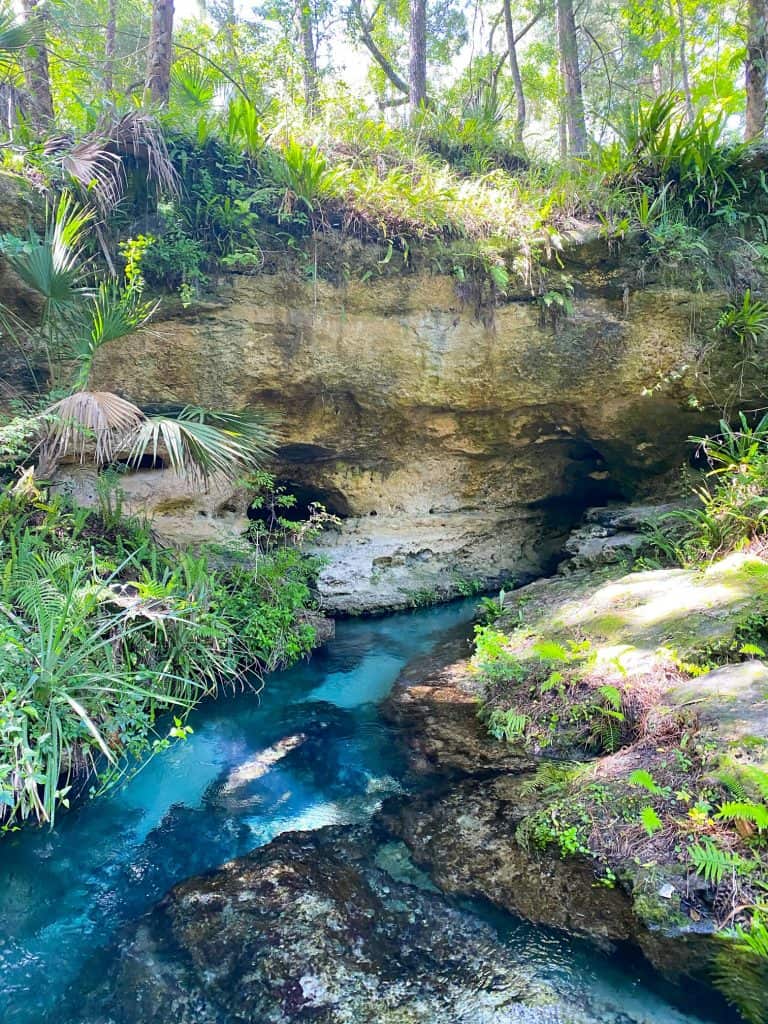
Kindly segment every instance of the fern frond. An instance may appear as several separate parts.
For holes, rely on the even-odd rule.
[[[714,841],[704,837],[701,842],[693,845],[688,848],[689,857],[697,874],[701,875],[710,885],[720,885],[727,870],[737,870],[744,865],[742,858],[729,854],[715,846]]]
[[[747,821],[752,823],[760,830],[768,828],[768,807],[762,804],[747,802],[727,802],[721,805],[715,817],[728,821]]]

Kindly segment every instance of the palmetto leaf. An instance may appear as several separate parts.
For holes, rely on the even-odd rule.
[[[199,62],[188,59],[174,62],[171,73],[171,80],[177,91],[178,97],[184,104],[194,109],[207,109],[214,98],[219,83],[209,69],[202,66]]]
[[[128,463],[137,466],[148,452],[155,458],[163,449],[173,470],[181,475],[201,479],[206,482],[216,473],[231,479],[248,470],[256,468],[274,449],[274,433],[267,418],[258,414],[210,413],[196,407],[186,407],[177,418],[159,416],[147,417],[133,433]]]
[[[112,111],[94,130],[73,145],[63,138],[51,139],[46,146],[47,154],[58,159],[62,167],[85,194],[86,201],[96,207],[103,214],[115,208],[124,196],[126,182],[123,160],[126,156],[140,161],[146,168],[147,178],[156,184],[160,192],[174,196],[179,190],[178,177],[170,159],[164,139],[153,118],[143,111],[133,110],[121,116]]]
[[[35,24],[30,22],[18,23],[10,12],[0,12],[0,61],[4,60],[8,55],[14,54],[28,46],[35,39]]]
[[[54,214],[50,219],[43,239],[33,234],[28,244],[18,249],[6,253],[7,260],[24,282],[44,297],[50,313],[67,311],[83,295],[80,286],[82,275],[81,246],[87,226],[91,218],[89,213],[81,209],[68,193],[63,193]]]
[[[78,391],[49,407],[44,414],[47,425],[41,448],[45,460],[54,464],[68,455],[75,454],[82,461],[93,448],[95,462],[101,465],[109,463],[133,435],[145,419],[143,412],[130,402],[110,392]]]
[[[74,353],[82,361],[78,386],[86,389],[94,355],[101,346],[129,335],[144,326],[151,317],[157,307],[143,302],[134,290],[121,288],[113,282],[102,282],[86,314],[86,319],[79,327],[73,345]]]
[[[61,167],[87,192],[92,195],[98,205],[106,210],[111,210],[119,203],[124,191],[124,172],[122,162],[119,156],[105,147],[104,139],[88,137],[61,155]]]

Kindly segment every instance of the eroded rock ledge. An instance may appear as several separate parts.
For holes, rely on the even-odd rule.
[[[326,534],[320,549],[330,560],[320,582],[328,610],[352,613],[396,608],[457,593],[469,580],[491,585],[538,576],[554,563],[566,534],[588,505],[656,490],[683,459],[686,436],[706,428],[709,418],[689,405],[689,396],[723,397],[735,358],[725,351],[700,378],[698,356],[725,299],[715,294],[698,295],[651,283],[640,289],[635,270],[608,259],[601,245],[572,252],[575,287],[573,316],[544,325],[534,296],[520,293],[493,311],[492,324],[459,301],[451,277],[414,274],[336,287],[326,282],[305,283],[286,275],[238,277],[219,282],[219,301],[179,312],[98,357],[93,386],[114,390],[149,408],[196,403],[212,408],[262,407],[279,416],[282,439],[275,468],[279,480],[298,492],[303,503],[317,499],[344,520],[339,531]],[[248,512],[243,494],[215,495],[210,501],[143,480],[125,482],[130,507],[153,512],[158,532],[184,544],[241,530]]]
[[[381,824],[407,844],[414,858],[444,892],[487,899],[534,922],[585,935],[601,943],[632,941],[663,973],[707,978],[712,956],[723,948],[716,935],[724,916],[717,890],[693,873],[684,851],[717,825],[708,815],[687,817],[699,794],[716,784],[717,772],[766,767],[768,744],[768,668],[755,659],[690,677],[678,667],[703,650],[726,650],[755,616],[768,613],[768,564],[756,553],[735,554],[701,571],[672,569],[627,573],[625,567],[603,561],[614,551],[610,544],[597,554],[598,567],[579,568],[585,552],[579,547],[573,572],[541,580],[512,594],[496,626],[510,636],[507,650],[522,666],[516,681],[487,687],[464,655],[422,677],[403,677],[384,707],[385,716],[399,725],[412,751],[412,767],[434,782],[417,798],[391,799],[380,814]],[[567,702],[594,716],[601,685],[621,690],[623,719],[614,753],[585,752],[584,715],[567,715]],[[571,640],[590,652],[586,680],[563,695],[554,687],[538,698],[536,681],[553,671],[540,657],[541,643],[567,648]],[[491,738],[476,718],[481,700],[527,713],[526,733],[511,742]],[[641,808],[655,803],[663,819],[650,833],[641,825]],[[588,762],[574,783],[563,782],[574,759]],[[537,775],[537,766],[561,764],[566,774]],[[628,780],[634,770],[644,768],[647,789]]]
[[[180,884],[124,936],[114,968],[87,996],[80,1024],[219,1024],[224,1021],[276,1024],[310,1021],[320,1024],[468,1024],[619,1024],[624,1017],[615,1007],[574,1005],[536,977],[532,966],[522,966],[489,926],[451,905],[421,880],[397,847],[378,846],[369,830],[357,828],[326,828],[316,832],[284,834],[267,846],[208,875]]]

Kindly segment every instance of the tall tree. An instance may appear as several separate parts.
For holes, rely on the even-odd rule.
[[[516,101],[516,114],[514,132],[514,139],[518,144],[522,144],[526,118],[526,106],[522,78],[517,53],[515,33],[510,0],[503,0],[503,10],[510,69]]]
[[[587,149],[587,136],[577,34],[573,0],[557,0],[557,24],[559,52],[562,78],[563,108],[568,154],[574,156],[584,155]]]
[[[411,120],[418,110],[427,103],[427,31],[426,0],[410,0],[409,57],[409,103]]]
[[[312,114],[316,108],[318,96],[318,75],[317,48],[313,20],[313,11],[309,0],[295,0],[295,19],[302,52],[302,73],[304,88],[304,97],[308,112]]]
[[[689,123],[693,122],[695,117],[690,79],[690,71],[687,46],[687,23],[682,0],[676,0],[676,8],[675,12],[678,25],[678,39],[683,91],[685,102],[686,116]]]
[[[764,136],[766,125],[766,96],[768,49],[768,0],[748,0],[747,53],[745,71],[746,97],[746,113],[745,140],[750,141]]]
[[[117,0],[108,0],[107,11],[107,19],[105,39],[104,89],[108,92],[112,90],[114,82],[114,67],[116,52],[117,28]]]
[[[27,50],[23,62],[24,76],[33,122],[38,126],[43,127],[52,123],[54,119],[54,109],[51,89],[47,45],[47,37],[48,15],[44,0],[23,0],[24,21],[34,30],[34,46]]]
[[[151,26],[145,88],[151,99],[161,105],[167,104],[169,97],[173,39],[174,0],[152,0]]]

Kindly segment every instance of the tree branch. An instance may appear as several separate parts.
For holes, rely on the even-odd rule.
[[[407,96],[409,92],[409,85],[396,70],[392,64],[379,48],[372,36],[373,19],[380,6],[379,4],[370,18],[366,18],[362,5],[362,0],[353,0],[352,8],[357,17],[361,40],[394,87]]]

